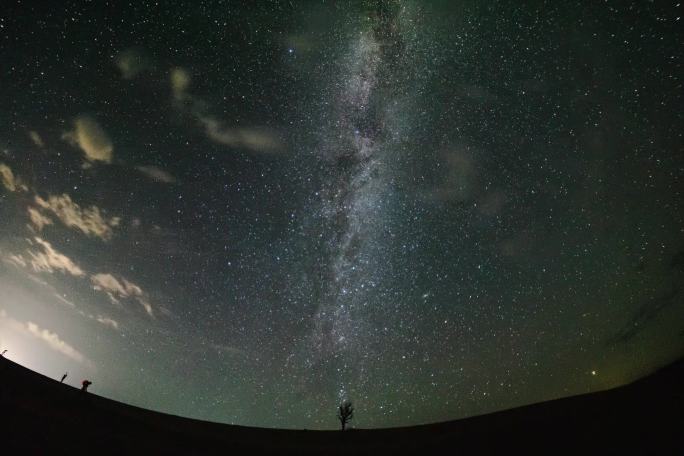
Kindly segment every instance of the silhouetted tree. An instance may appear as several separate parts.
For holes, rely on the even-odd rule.
[[[0,355],[0,356],[4,356],[5,354],[8,350],[6,349],[4,350],[3,350],[1,354]]]
[[[83,392],[87,392],[87,388],[93,383],[88,380],[83,380],[82,385],[81,391]]]
[[[354,410],[352,403],[349,401],[344,401],[339,407],[337,416],[341,424],[342,431],[344,431],[348,422],[353,418],[353,414]]]
[[[64,383],[62,382],[64,381],[68,374],[68,372],[64,374],[63,375],[61,378],[60,383]]]

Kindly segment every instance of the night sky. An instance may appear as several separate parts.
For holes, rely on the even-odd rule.
[[[385,427],[447,420],[622,385],[684,354],[684,106],[682,94],[683,7],[677,2],[617,1],[586,2],[384,1],[292,1],[264,2],[3,2],[0,14],[0,344],[7,357],[41,373],[75,386],[88,377],[93,393],[164,412],[240,425],[318,429],[337,428],[336,406],[351,399],[356,409],[352,427]]]

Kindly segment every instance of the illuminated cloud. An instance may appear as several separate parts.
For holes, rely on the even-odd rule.
[[[30,321],[25,324],[26,332],[36,338],[46,343],[51,349],[63,354],[68,357],[78,362],[82,363],[85,361],[85,357],[78,351],[70,345],[61,339],[59,335],[46,329],[42,329],[36,324]]]
[[[43,227],[48,225],[52,225],[53,223],[52,219],[40,213],[38,209],[28,206],[27,210],[29,217],[31,223],[36,230],[41,231]]]
[[[0,163],[0,177],[2,181],[4,187],[11,192],[16,191],[16,184],[13,172],[6,164]]]
[[[0,163],[0,179],[3,185],[7,190],[11,192],[20,191],[27,191],[28,187],[22,183],[20,179],[14,175],[10,167],[3,163]]]
[[[152,67],[149,61],[144,55],[143,52],[137,49],[127,49],[118,54],[114,62],[121,73],[121,76],[125,79],[132,79],[142,72]]]
[[[51,273],[58,271],[80,277],[85,275],[84,271],[65,255],[54,249],[50,243],[40,238],[33,238],[37,244],[42,247],[42,252],[27,251],[30,258],[29,263],[34,271],[39,272],[47,272]]]
[[[191,80],[190,75],[188,71],[180,67],[176,67],[171,70],[170,76],[171,88],[175,99],[180,100],[186,97],[186,91],[190,84]]]
[[[41,148],[45,146],[44,142],[38,132],[32,130],[32,131],[29,132],[29,136],[33,143],[37,146]]]
[[[111,274],[100,273],[92,276],[91,280],[96,290],[110,291],[119,296],[126,297],[142,295],[142,290],[138,286],[123,279],[120,281]]]
[[[0,310],[0,327],[5,331],[12,331],[39,340],[51,349],[64,355],[80,363],[92,364],[85,356],[64,340],[56,333],[41,327],[35,323],[28,321],[24,323],[9,316],[4,310]]]
[[[274,152],[283,148],[283,143],[280,137],[267,128],[253,127],[228,127],[224,125],[217,119],[206,114],[208,110],[206,101],[188,94],[187,90],[191,82],[191,77],[187,70],[178,67],[171,70],[170,76],[172,93],[175,100],[184,103],[178,103],[199,121],[209,139],[216,143],[232,147],[239,147],[258,152]]]
[[[154,317],[152,305],[143,297],[136,297],[137,301],[142,305],[146,312],[150,317]]]
[[[139,166],[135,168],[149,178],[156,182],[165,183],[173,183],[177,180],[171,174],[157,167],[153,166]]]
[[[73,309],[77,307],[73,302],[69,300],[65,297],[57,293],[54,293],[54,295],[60,302]]]
[[[86,159],[90,162],[98,162],[111,163],[113,154],[113,145],[108,135],[95,119],[85,115],[81,115],[74,120],[74,130],[63,135],[63,138],[79,148],[84,152]]]
[[[11,254],[7,256],[2,259],[7,263],[15,266],[24,268],[28,266],[28,265],[25,259],[20,255]]]
[[[207,135],[212,141],[225,145],[233,147],[243,147],[253,151],[262,152],[273,152],[282,148],[282,142],[275,134],[267,129],[259,128],[229,128],[222,126],[218,120],[210,117],[200,117],[199,120],[204,127]]]
[[[68,227],[77,229],[89,236],[95,236],[103,240],[107,240],[111,239],[113,232],[112,228],[117,227],[120,222],[120,217],[106,217],[98,207],[93,206],[82,208],[71,199],[69,195],[65,194],[59,196],[50,195],[46,201],[36,194],[35,201],[38,206],[53,213],[58,219]]]
[[[108,326],[116,330],[120,329],[119,328],[119,325],[117,321],[107,317],[104,317],[100,315],[99,315],[94,319],[98,322],[106,326]]]
[[[141,304],[149,316],[154,316],[153,309],[142,289],[137,285],[123,278],[117,279],[114,275],[106,273],[101,273],[91,276],[91,281],[94,289],[106,293],[112,301],[118,303],[118,299],[129,298],[133,298]]]
[[[96,321],[101,324],[109,327],[118,331],[119,327],[119,323],[115,320],[111,318],[101,315],[97,315],[89,314],[78,308],[76,304],[68,299],[64,296],[56,292],[53,295],[58,301],[74,311],[83,317]]]

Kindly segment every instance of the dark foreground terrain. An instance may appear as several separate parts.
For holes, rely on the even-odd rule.
[[[551,401],[466,419],[429,425],[379,430],[327,431],[295,431],[240,427],[200,421],[149,411],[79,391],[0,357],[0,409],[2,416],[0,454],[139,454],[324,454],[530,454],[684,454],[684,359],[629,385],[607,391]]]

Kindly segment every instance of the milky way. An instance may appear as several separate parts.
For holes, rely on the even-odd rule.
[[[681,6],[637,2],[607,3],[560,2],[536,7],[517,3],[387,1],[352,2],[148,3],[114,7],[76,2],[56,9],[13,3],[0,13],[0,315],[0,349],[27,367],[74,385],[89,377],[92,393],[165,412],[241,425],[319,429],[336,428],[335,410],[342,400],[353,401],[356,411],[352,427],[386,427],[453,419],[624,384],[682,355],[684,349],[682,159]]]
[[[314,317],[314,356],[332,357],[339,372],[340,380],[340,399],[346,399],[347,382],[362,382],[364,365],[372,352],[370,347],[364,352],[358,348],[364,341],[364,307],[371,304],[369,295],[382,279],[387,267],[379,257],[373,258],[373,251],[382,250],[384,222],[386,215],[384,208],[387,190],[389,147],[384,138],[382,128],[384,106],[377,94],[380,77],[388,77],[381,74],[383,62],[383,44],[378,37],[380,30],[396,25],[393,19],[373,18],[371,29],[361,31],[357,40],[353,41],[347,54],[342,57],[340,89],[334,97],[332,118],[334,122],[320,150],[337,177],[323,189],[320,215],[326,227],[327,265],[322,267],[324,286],[319,307]],[[358,352],[363,352],[362,359],[353,359]],[[359,371],[354,377],[348,378],[351,370]]]

